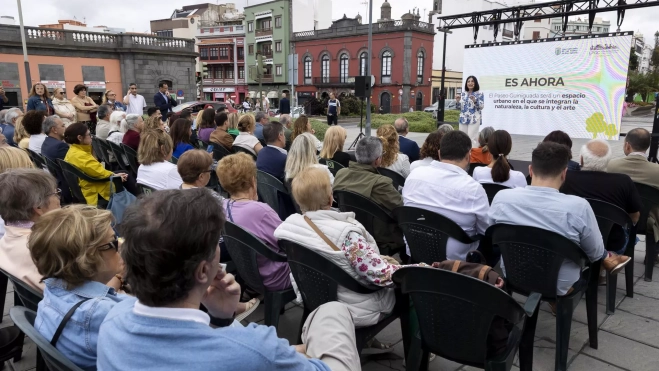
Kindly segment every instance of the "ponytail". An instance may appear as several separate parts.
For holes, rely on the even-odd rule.
[[[495,162],[492,168],[491,172],[492,178],[495,183],[502,183],[508,181],[510,178],[510,165],[506,157],[502,154],[498,154],[498,157]]]
[[[502,130],[498,130],[490,135],[488,142],[489,150],[494,161],[495,161],[491,171],[493,181],[497,183],[502,183],[508,181],[510,178],[510,165],[506,157],[510,152],[512,148],[512,140],[508,132]],[[483,151],[485,153],[485,147]]]

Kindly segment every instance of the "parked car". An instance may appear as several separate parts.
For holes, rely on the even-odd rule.
[[[292,119],[296,119],[301,116],[300,115],[304,114],[304,107],[302,106],[298,106],[296,107],[292,107],[291,109],[291,113],[290,115]],[[278,114],[274,116],[274,117],[278,119],[281,116]]]
[[[229,113],[238,112],[233,106],[224,102],[214,101],[192,101],[181,103],[175,107],[171,110],[176,114],[180,113],[182,110],[187,109],[191,110],[193,119],[196,118],[197,114],[204,109],[207,105],[212,105],[215,110],[219,109],[221,107],[225,107]]]
[[[425,108],[424,107],[424,112],[432,112],[432,116],[435,120],[437,117],[437,113],[439,101],[437,101],[432,105]],[[452,99],[447,99],[445,102],[445,111],[452,110],[457,110],[456,105],[456,101]]]

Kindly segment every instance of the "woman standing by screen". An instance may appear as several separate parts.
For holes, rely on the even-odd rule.
[[[473,146],[478,146],[478,140],[479,128],[482,123],[481,118],[481,112],[484,107],[484,96],[480,91],[479,83],[475,76],[469,76],[466,81],[464,91],[460,94],[456,96],[456,108],[460,111],[459,126],[459,130],[464,132],[470,137]]]

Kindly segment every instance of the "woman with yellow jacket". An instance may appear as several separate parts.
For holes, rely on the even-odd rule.
[[[107,178],[115,174],[111,171],[105,169],[103,165],[92,155],[92,140],[90,132],[86,125],[82,123],[71,124],[65,131],[65,140],[70,146],[64,160],[79,169],[87,175],[94,178]],[[80,179],[79,184],[88,205],[97,205],[99,195],[108,202],[110,198],[110,182],[90,182]],[[123,173],[116,173],[121,177],[123,182],[127,180],[127,174]]]

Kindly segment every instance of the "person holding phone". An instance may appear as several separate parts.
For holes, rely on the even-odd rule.
[[[459,124],[459,130],[465,132],[472,141],[472,147],[478,147],[478,140],[479,128],[482,123],[482,119],[481,112],[484,107],[484,96],[482,92],[480,92],[480,87],[477,78],[474,76],[469,76],[466,81],[464,91],[460,94],[456,95],[456,108],[460,111]]]
[[[134,83],[130,83],[128,91],[124,97],[123,102],[126,106],[126,115],[133,114],[142,115],[144,110],[147,106],[144,97],[141,95],[137,94],[137,85]]]
[[[4,104],[7,103],[8,103],[8,98],[6,95],[4,88],[1,85],[0,88],[0,111],[3,110],[4,110]]]
[[[154,103],[160,110],[162,117],[166,118],[168,113],[171,112],[172,108],[178,105],[176,99],[169,93],[168,88],[168,84],[160,81],[159,86],[159,90],[154,96]]]

